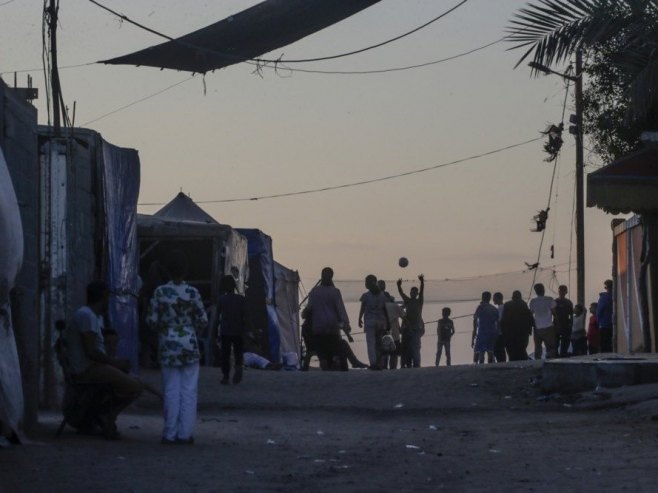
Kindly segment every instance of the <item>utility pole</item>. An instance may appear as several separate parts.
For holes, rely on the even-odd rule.
[[[575,114],[571,115],[570,120],[571,125],[569,129],[570,134],[574,135],[576,142],[576,192],[575,223],[576,241],[577,303],[585,307],[585,246],[584,223],[584,154],[583,131],[583,114],[584,110],[583,99],[583,69],[582,50],[578,49],[576,53],[576,66],[575,75],[557,72],[544,65],[534,62],[527,64],[533,69],[548,74],[554,74],[573,82],[575,86]]]
[[[59,137],[61,132],[61,127],[60,116],[61,112],[60,107],[60,93],[61,95],[57,58],[57,41],[56,34],[58,19],[58,0],[50,0],[49,7],[47,8],[49,19],[50,49],[51,63],[51,77],[53,108],[53,128],[55,137]]]
[[[577,269],[577,302],[585,308],[585,246],[584,223],[584,160],[583,127],[583,70],[582,51],[577,49],[576,56],[575,97],[575,122],[576,158],[576,223],[575,227],[576,231]]]

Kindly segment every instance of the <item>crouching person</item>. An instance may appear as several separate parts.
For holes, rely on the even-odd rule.
[[[120,439],[116,426],[116,420],[119,413],[136,399],[142,391],[142,384],[138,379],[128,374],[130,370],[130,361],[123,359],[119,359],[109,356],[105,346],[103,334],[103,314],[107,311],[109,299],[109,287],[104,281],[94,281],[87,286],[87,304],[76,311],[66,333],[66,340],[70,370],[75,381],[82,384],[100,384],[109,386],[112,391],[112,399],[108,410],[100,418],[103,435],[108,439]]]

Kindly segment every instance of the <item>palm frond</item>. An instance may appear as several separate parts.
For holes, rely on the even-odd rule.
[[[628,24],[631,10],[629,4],[648,0],[537,0],[537,3],[520,9],[506,30],[507,40],[515,45],[509,49],[528,48],[517,63],[516,67],[531,56],[536,63],[547,66],[552,66],[564,62],[579,48],[585,48],[613,35]]]

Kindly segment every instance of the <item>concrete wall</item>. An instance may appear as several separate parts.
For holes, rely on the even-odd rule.
[[[0,79],[0,145],[4,152],[20,208],[24,237],[24,261],[12,297],[12,311],[15,334],[21,365],[25,403],[25,425],[29,428],[37,422],[39,387],[39,283],[39,169],[37,141],[37,111],[32,105],[22,99]]]

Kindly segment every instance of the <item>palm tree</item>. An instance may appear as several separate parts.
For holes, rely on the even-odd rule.
[[[658,100],[658,0],[536,0],[517,12],[507,28],[507,40],[515,45],[511,49],[526,48],[517,65],[531,57],[534,66],[532,71],[535,76],[539,65],[553,67],[565,62],[579,50],[588,51],[603,48],[612,51],[611,60],[632,77],[627,91],[630,102],[628,115],[635,119],[643,119],[653,110]]]

